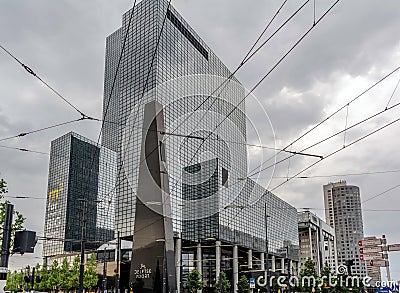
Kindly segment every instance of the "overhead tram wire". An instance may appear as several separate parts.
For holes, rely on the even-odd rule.
[[[367,202],[383,195],[390,191],[391,191],[400,187],[400,184],[399,184],[397,185],[396,185],[388,189],[387,189],[380,193],[371,197],[367,198],[366,200],[362,201],[362,203],[366,203]]]
[[[312,175],[298,176],[295,178],[301,179],[305,179],[322,178],[339,177],[354,176],[373,175],[382,174],[395,173],[399,173],[400,171],[400,170],[388,170],[384,171],[365,172],[355,173],[347,173],[339,174],[319,175]],[[286,176],[273,176],[272,179],[285,179],[288,177]],[[258,177],[258,179],[269,179],[269,177],[267,178],[262,178]]]
[[[395,108],[399,106],[400,106],[400,102],[389,107],[384,110],[379,111],[375,113],[370,116],[359,121],[350,126],[346,127],[346,128],[335,133],[301,150],[300,152],[303,152],[308,150],[328,140],[337,136],[342,133],[360,125],[380,115],[381,115],[387,111]],[[277,162],[274,163],[257,171],[250,171],[248,176],[246,177],[252,177],[260,173],[285,161],[294,156],[295,155],[291,155],[287,157],[282,159]]]
[[[68,121],[52,125],[42,128],[39,129],[26,132],[22,132],[16,135],[11,136],[0,139],[0,142],[16,138],[24,137],[31,134],[40,132],[54,128],[62,126],[84,120],[94,120],[96,119],[87,116],[85,117],[81,117],[81,118]]]
[[[284,0],[281,5],[275,13],[274,15],[268,23],[267,25],[254,43],[248,52],[243,59],[241,63],[245,63],[245,62],[247,58],[252,52],[255,47],[263,36],[270,26],[282,9],[287,2],[289,0]]]
[[[62,95],[55,89],[45,81],[38,75],[28,66],[23,63],[14,55],[2,45],[0,43],[0,48],[10,56],[24,68],[28,73],[32,75],[36,78],[48,88],[57,96],[77,112],[79,113],[82,118],[88,118],[89,116],[84,113],[80,110],[74,105],[66,98]]]
[[[264,164],[280,154],[284,150],[292,144],[296,142],[309,133],[324,123],[336,114],[341,110],[347,107],[347,105],[353,102],[365,94],[372,89],[377,85],[382,82],[388,77],[398,70],[400,69],[400,66],[375,83],[356,97],[346,104],[324,119],[316,125],[309,130],[308,130],[290,144],[289,144],[284,148],[276,154],[263,162],[258,166],[252,169],[249,173],[249,178],[279,163],[289,159],[289,157],[283,159],[259,170],[256,173],[255,170],[260,168]],[[327,138],[328,139],[341,133],[346,130],[348,130],[370,119],[398,106],[400,104],[398,103],[390,107],[385,108],[385,110],[380,111],[365,119],[357,123],[338,132],[334,135]],[[311,146],[301,150],[301,152],[309,149],[314,146],[318,145],[326,140],[323,140]]]
[[[11,146],[0,145],[0,148],[10,149],[12,150],[16,150],[24,152],[28,152],[38,154],[45,155],[49,156],[50,154],[45,152],[37,151],[24,148],[10,147]]]
[[[278,185],[274,187],[270,190],[271,192],[275,190],[291,180],[307,170],[324,160],[340,152],[357,143],[380,131],[400,121],[400,118],[398,118],[394,120],[363,136],[340,148],[335,151],[332,152],[327,155],[322,159],[309,165],[309,166],[296,173],[296,174],[290,177],[285,181]]]
[[[253,172],[260,167],[277,156],[284,150],[285,150],[293,144],[297,142],[308,134],[310,133],[323,124],[342,110],[352,103],[357,100],[385,80],[396,72],[400,69],[400,66],[396,68],[376,82],[370,86],[358,95],[338,109],[325,118],[314,126],[308,130],[306,131],[297,138],[288,144],[280,151],[276,154],[264,161],[257,167],[253,168],[249,173]],[[390,107],[386,107],[386,109],[390,109]]]

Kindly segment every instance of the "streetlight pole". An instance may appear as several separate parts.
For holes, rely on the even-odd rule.
[[[87,206],[89,202],[98,204],[96,203],[102,202],[99,200],[92,200],[90,201],[86,199],[80,197],[79,201],[83,203],[83,207],[82,214],[83,212],[82,219],[81,242],[80,260],[79,279],[79,284],[78,291],[79,293],[83,293],[84,289],[84,258],[85,254],[86,234],[87,210]]]
[[[270,293],[269,274],[269,256],[268,230],[268,217],[270,217],[267,213],[267,203],[265,203],[264,211],[265,221],[265,249],[266,253],[265,258],[265,273],[266,285],[267,293]]]

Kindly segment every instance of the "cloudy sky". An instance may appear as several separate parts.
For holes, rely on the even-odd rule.
[[[397,0],[342,0],[311,32],[264,81],[247,102],[248,116],[254,126],[249,132],[249,141],[282,148],[288,145],[307,130],[344,105],[374,83],[400,65],[400,6]],[[30,1],[12,1],[0,0],[0,43],[88,115],[101,118],[103,85],[105,38],[120,26],[122,14],[130,8],[132,1],[79,0],[61,1],[42,0]],[[398,123],[392,125],[322,161],[303,173],[314,178],[289,180],[273,191],[298,208],[310,208],[323,218],[322,184],[343,179],[360,187],[363,201],[398,185],[400,158],[398,154],[400,131]],[[172,0],[172,4],[184,17],[230,69],[234,70],[283,1],[197,0]],[[0,50],[0,139],[55,124],[79,118],[77,114],[4,52]],[[27,218],[26,227],[43,235],[45,202],[47,184],[48,156],[0,147],[0,176],[9,183],[9,196],[31,196],[39,199],[10,199]],[[400,77],[397,72],[289,148],[295,151],[299,151],[326,137],[384,109],[400,102],[400,89],[390,98]],[[248,88],[252,88],[312,25],[314,20],[313,0],[305,9],[238,72],[237,77]],[[400,214],[398,188],[362,204],[365,235],[386,235],[390,243],[400,243],[400,233],[396,219]],[[69,131],[75,131],[96,141],[100,124],[90,121],[84,121],[12,140],[0,141],[1,146],[25,148],[48,153],[51,140]],[[399,109],[393,108],[366,123],[311,149],[306,152],[325,156],[336,150],[398,118]],[[274,188],[318,159],[299,156],[279,164],[273,176],[269,169],[259,174],[259,183]],[[266,33],[264,40],[303,2],[298,0],[289,0]],[[10,265],[12,269],[40,261],[41,242],[35,255],[11,256]],[[254,167],[274,153],[249,147],[250,166]],[[390,257],[393,279],[400,279],[400,254],[393,253]],[[316,0],[316,19],[334,2],[329,0]],[[267,114],[260,114],[258,103],[262,103]],[[270,136],[273,132],[268,121],[268,116],[273,126],[276,141]],[[277,159],[283,159],[287,155],[279,155]],[[253,135],[255,128],[259,136]]]

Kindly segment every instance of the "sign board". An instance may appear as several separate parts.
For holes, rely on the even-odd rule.
[[[385,267],[389,265],[389,262],[386,260],[372,260],[368,263],[372,266]]]
[[[249,280],[250,284],[250,288],[253,289],[255,288],[255,278],[250,278]]]
[[[363,247],[359,249],[361,254],[376,253],[381,252],[383,251],[382,246],[371,246],[367,247]]]
[[[8,268],[6,267],[0,267],[0,273],[7,273],[8,272]]]
[[[383,255],[379,253],[369,253],[367,254],[362,254],[360,255],[360,259],[361,261],[378,260],[383,259]]]
[[[400,251],[400,244],[390,244],[392,245],[388,245],[388,251]]]
[[[366,239],[358,241],[358,245],[362,247],[374,246],[381,245],[382,243],[382,239],[378,239],[379,238],[375,239]]]

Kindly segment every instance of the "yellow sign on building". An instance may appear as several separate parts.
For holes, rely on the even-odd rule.
[[[63,183],[62,181],[59,185],[59,188],[51,190],[49,193],[48,198],[50,201],[58,199],[59,195],[60,192],[63,191]]]

